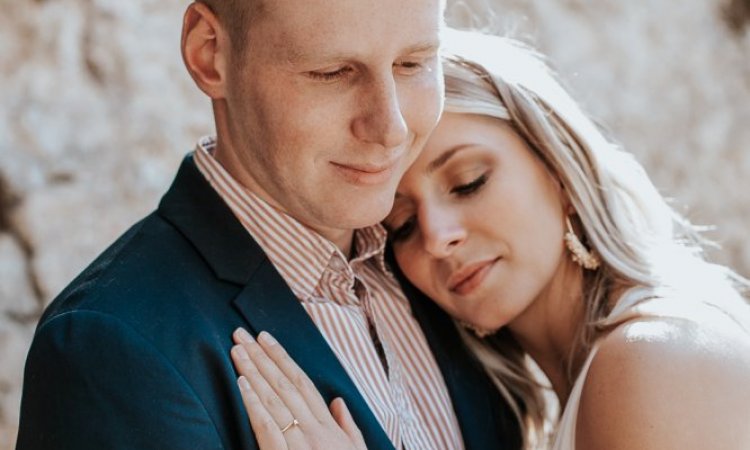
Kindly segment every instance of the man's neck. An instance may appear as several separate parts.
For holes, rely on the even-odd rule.
[[[343,255],[347,257],[347,260],[351,259],[354,255],[356,249],[354,243],[354,230],[322,230],[312,227],[312,229],[326,239],[330,241],[340,249]]]

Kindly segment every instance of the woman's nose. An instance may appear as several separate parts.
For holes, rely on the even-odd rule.
[[[434,213],[424,218],[426,223],[421,224],[425,251],[437,258],[444,258],[450,256],[465,241],[467,234],[465,227],[461,224],[460,217],[449,212],[443,212],[438,214]]]

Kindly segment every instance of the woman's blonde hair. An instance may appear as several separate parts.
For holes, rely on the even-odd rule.
[[[699,237],[695,228],[672,209],[658,192],[640,164],[632,156],[610,141],[559,83],[540,55],[512,39],[471,32],[448,30],[443,58],[445,78],[445,112],[486,115],[508,122],[561,183],[576,213],[574,221],[587,246],[593,249],[603,263],[597,270],[584,272],[582,299],[585,316],[567,362],[568,378],[574,380],[573,356],[588,353],[597,338],[616,325],[604,320],[612,307],[612,291],[641,285],[657,293],[711,293],[705,300],[733,299],[745,306],[737,290],[745,281],[726,268],[708,263],[701,257]],[[545,405],[541,387],[532,374],[525,353],[505,329],[487,339],[478,339],[472,333],[462,332],[464,339],[488,371],[517,416],[528,447],[541,437],[545,418]]]

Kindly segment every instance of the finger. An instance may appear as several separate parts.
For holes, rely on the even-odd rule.
[[[312,381],[307,375],[296,363],[285,350],[282,345],[277,342],[270,333],[264,331],[260,333],[258,341],[271,359],[286,377],[287,379],[291,381],[314,415],[321,421],[332,419],[328,408],[325,401]]]
[[[265,407],[258,396],[252,389],[248,381],[244,376],[240,376],[238,380],[238,384],[244,405],[247,411],[250,423],[260,448],[265,449],[287,449],[286,441],[276,422]]]
[[[294,418],[292,413],[259,371],[243,346],[237,345],[232,348],[230,353],[239,374],[245,377],[249,383],[252,390],[259,399],[264,408],[274,420],[277,428],[280,428],[291,422]]]
[[[343,399],[337,398],[331,402],[330,409],[332,415],[338,425],[351,439],[355,444],[358,449],[366,449],[365,441],[361,432],[350,413]]]
[[[299,389],[284,373],[274,359],[268,353],[264,347],[258,345],[246,331],[239,329],[235,334],[235,338],[239,340],[250,356],[258,370],[297,419],[301,422],[312,426],[326,418],[330,420],[330,414],[325,407],[324,417],[314,413],[306,398]],[[258,338],[265,342],[266,347],[270,344],[268,340],[270,336],[266,333],[262,333]],[[280,345],[277,343],[272,345],[274,354],[278,354],[279,349],[284,352]],[[285,364],[294,364],[287,355]],[[299,374],[305,374],[297,367]]]
[[[255,362],[244,345],[237,345],[232,348],[231,354],[239,373],[245,376],[251,388],[260,399],[261,404],[275,422],[276,426],[289,448],[302,448],[306,440],[302,424],[308,424],[315,427],[318,421],[308,412],[306,416],[302,413],[294,413],[269,383],[266,376],[259,371]],[[262,348],[251,338],[245,345],[255,353],[264,354]],[[299,422],[287,430],[287,426],[295,420]]]

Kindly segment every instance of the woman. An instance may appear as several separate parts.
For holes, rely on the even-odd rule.
[[[514,407],[529,447],[564,449],[750,449],[750,309],[737,291],[747,283],[729,270],[702,260],[695,230],[665,203],[637,161],[608,141],[557,82],[537,55],[510,40],[458,31],[448,38],[450,56],[445,57],[446,111],[422,154],[401,181],[394,207],[385,223],[399,268],[410,281],[456,319],[465,332],[464,339],[494,379],[499,390]],[[233,353],[250,418],[262,448],[296,448],[300,443],[318,448],[365,448],[342,400],[333,401],[330,410],[278,344],[257,344],[238,333]],[[544,373],[563,410],[551,441],[545,435],[545,387],[529,366],[529,356]],[[291,401],[266,407],[258,398],[271,389],[254,368],[260,365],[276,387],[279,380],[295,380]],[[287,408],[297,420],[320,420],[320,431],[301,431],[295,422],[282,431],[271,417],[274,408]]]

